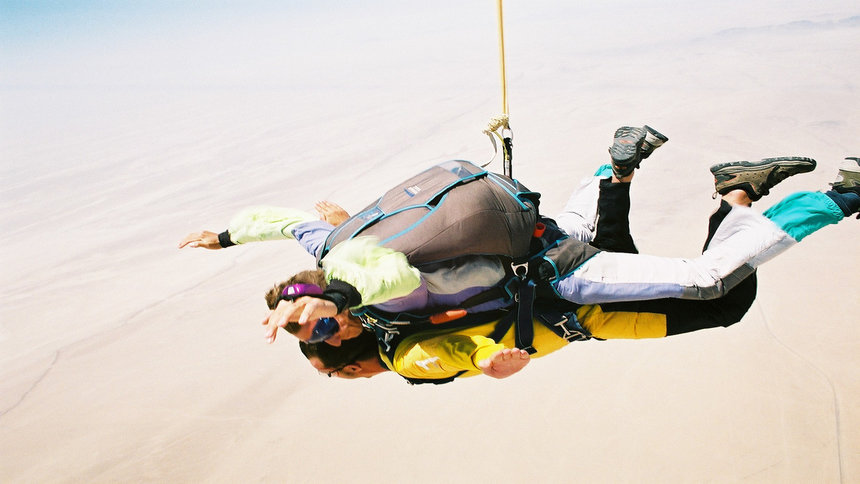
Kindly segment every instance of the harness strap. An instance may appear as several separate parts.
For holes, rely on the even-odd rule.
[[[499,299],[513,297],[514,294],[508,290],[508,284],[504,286],[496,286],[468,298],[458,305],[460,308],[464,308],[466,309],[474,307],[484,303]],[[515,281],[517,278],[512,278],[507,282]]]
[[[518,292],[518,303],[515,339],[517,348],[527,351],[531,355],[538,351],[532,346],[534,337],[533,315],[534,303],[536,291],[536,283],[532,280],[528,279],[521,282]]]
[[[502,340],[507,333],[510,329],[515,319],[516,313],[510,312],[499,320],[491,333],[488,337],[497,343]]]

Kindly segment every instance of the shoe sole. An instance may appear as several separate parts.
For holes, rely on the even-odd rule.
[[[640,160],[639,153],[644,142],[645,137],[645,133],[640,132],[636,132],[634,128],[627,132],[624,132],[625,128],[619,128],[614,139],[613,144],[610,148],[610,156],[612,160],[613,170],[617,176],[626,176],[634,170]]]

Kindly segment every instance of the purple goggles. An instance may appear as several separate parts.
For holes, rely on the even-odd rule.
[[[294,285],[289,285],[284,288],[281,295],[286,298],[295,298],[306,295],[319,295],[323,293],[321,287],[315,284],[292,284]]]
[[[330,317],[318,318],[314,326],[311,335],[307,342],[310,343],[318,343],[323,342],[335,335],[339,330],[339,324],[335,318]],[[318,285],[312,284],[292,284],[283,289],[282,294],[283,299],[291,300],[306,295],[319,295],[323,293],[322,289]]]

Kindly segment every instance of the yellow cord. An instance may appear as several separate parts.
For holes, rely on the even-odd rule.
[[[497,156],[499,151],[495,138],[498,138],[502,145],[502,149],[504,161],[504,174],[512,178],[511,159],[512,159],[511,146],[512,132],[509,125],[509,116],[506,87],[505,55],[504,46],[503,17],[502,0],[497,0],[498,24],[500,62],[502,97],[502,108],[503,114],[496,116],[491,119],[483,133],[489,136],[494,152],[493,157],[481,166],[485,167],[491,163]]]
[[[497,0],[498,22],[499,42],[500,60],[502,95],[502,111],[505,115],[509,114],[506,90],[505,54],[504,47],[503,17],[502,0]]]

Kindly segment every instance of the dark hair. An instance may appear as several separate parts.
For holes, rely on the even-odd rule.
[[[341,341],[341,346],[333,346],[324,342],[318,343],[308,343],[300,341],[299,344],[300,349],[306,358],[318,357],[325,368],[342,368],[361,360],[365,360],[374,357],[378,354],[378,347],[376,337],[373,332],[365,330],[357,337]]]

